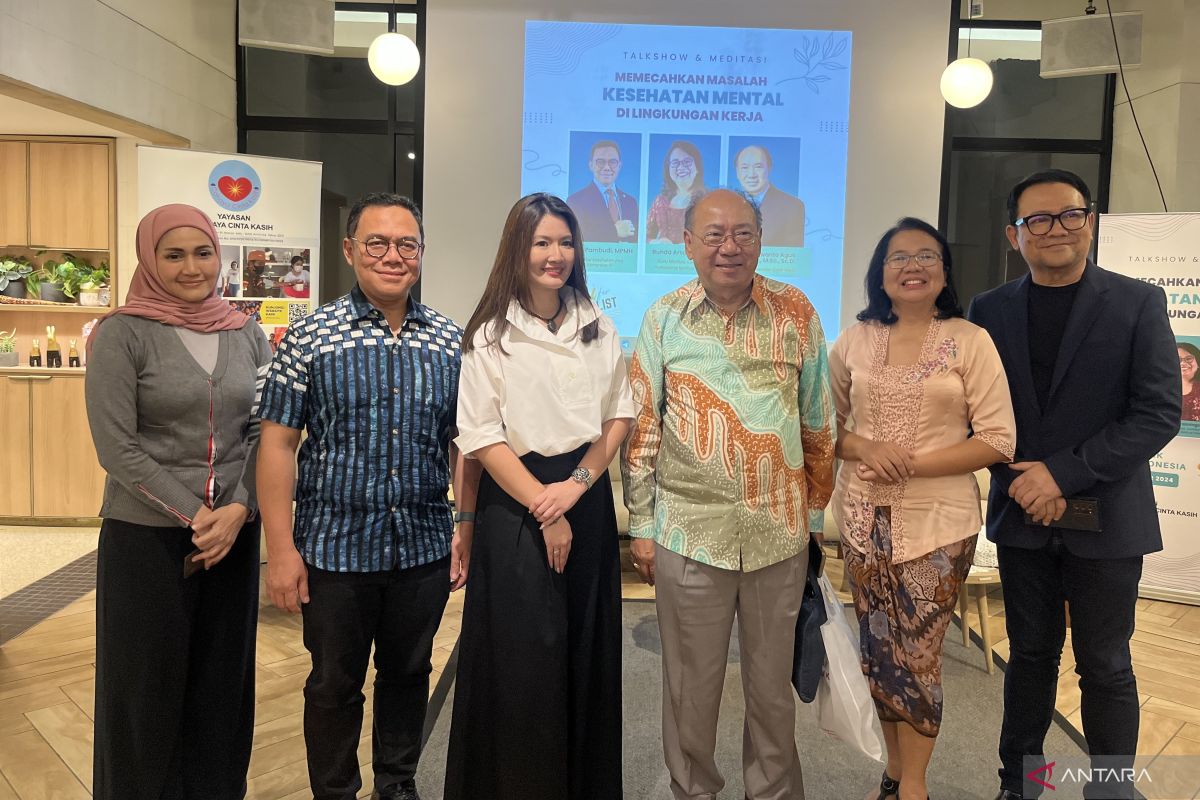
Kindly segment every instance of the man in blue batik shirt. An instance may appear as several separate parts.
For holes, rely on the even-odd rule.
[[[361,198],[350,211],[343,251],[358,280],[352,291],[289,328],[266,375],[260,409],[263,424],[258,465],[258,488],[268,551],[267,589],[275,606],[303,616],[305,646],[312,655],[312,669],[305,686],[304,726],[311,791],[316,800],[354,800],[361,786],[357,752],[363,716],[363,686],[372,644],[375,648],[373,747],[374,794],[379,800],[416,800],[415,777],[428,698],[432,645],[450,591],[466,583],[472,525],[466,521],[454,532],[447,490],[459,375],[461,330],[448,319],[408,296],[420,275],[424,243],[420,212],[408,197],[379,193]],[[457,488],[460,505],[472,492],[477,479]]]

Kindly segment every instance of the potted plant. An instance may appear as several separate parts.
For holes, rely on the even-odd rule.
[[[18,365],[18,354],[16,348],[16,329],[11,332],[0,331],[0,367],[14,367]]]
[[[110,303],[110,291],[109,287],[110,271],[108,262],[101,262],[98,268],[90,269],[81,279],[79,286],[79,302],[81,306],[98,307],[107,307]]]
[[[23,257],[9,258],[0,258],[0,294],[16,298],[25,298],[27,293],[26,280],[33,271],[32,265]]]
[[[92,271],[91,265],[85,260],[70,253],[63,253],[62,261],[47,259],[39,270],[32,273],[25,281],[30,295],[36,294],[39,299],[54,302],[65,303],[75,301],[81,284]]]

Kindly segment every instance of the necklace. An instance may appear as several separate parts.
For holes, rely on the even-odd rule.
[[[554,335],[560,327],[555,321],[564,308],[564,302],[561,296],[559,296],[559,303],[555,312],[549,317],[544,317],[527,308],[525,310],[531,315],[537,318],[545,323],[549,332]]]

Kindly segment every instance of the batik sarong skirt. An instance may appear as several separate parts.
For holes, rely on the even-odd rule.
[[[941,679],[943,639],[956,605],[959,589],[969,572],[977,540],[974,535],[914,559],[897,564],[892,563],[891,511],[887,505],[875,508],[872,535],[865,553],[844,547],[845,562],[860,626],[860,656],[881,721],[906,723],[925,736],[936,737],[941,725],[943,702]]]

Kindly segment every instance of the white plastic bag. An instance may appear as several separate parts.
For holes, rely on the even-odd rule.
[[[874,760],[883,761],[881,731],[867,681],[861,667],[858,636],[847,623],[843,609],[830,582],[825,575],[821,575],[818,581],[829,620],[820,628],[826,654],[826,660],[814,703],[819,725],[825,733],[854,746]]]

